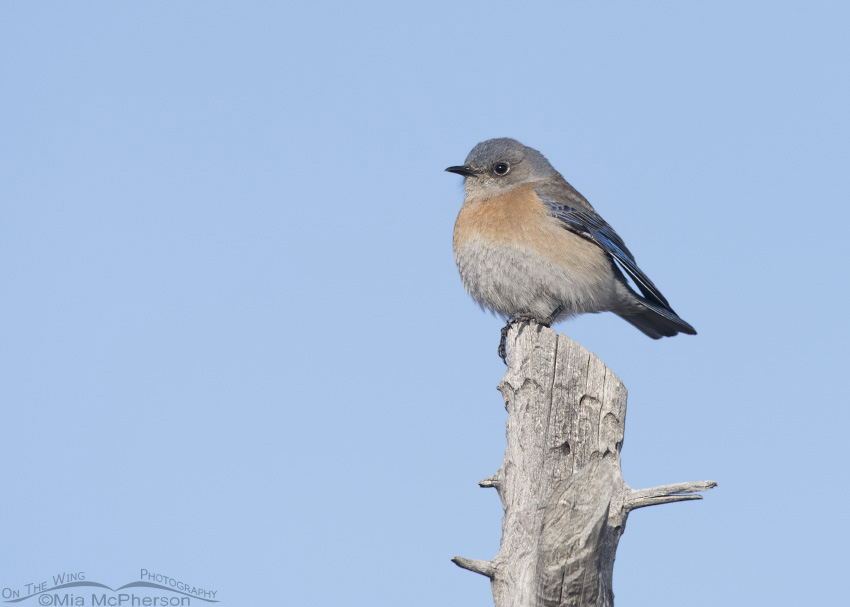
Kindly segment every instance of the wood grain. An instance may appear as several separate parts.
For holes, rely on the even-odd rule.
[[[508,335],[508,369],[499,387],[509,414],[505,457],[498,473],[480,482],[481,486],[497,488],[504,510],[500,550],[492,561],[453,558],[455,564],[491,578],[495,607],[613,606],[612,585],[614,556],[630,510],[644,506],[702,498],[694,493],[716,486],[713,481],[682,483],[634,491],[622,479],[620,461],[625,425],[627,392],[621,381],[600,359],[569,338],[535,323],[514,323]]]

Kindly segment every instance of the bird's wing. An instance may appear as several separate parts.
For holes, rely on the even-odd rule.
[[[542,187],[536,189],[536,193],[547,206],[551,215],[560,220],[566,229],[592,241],[606,251],[633,280],[645,297],[649,298],[669,309],[669,304],[651,280],[638,267],[633,256],[615,230],[597,214],[589,203],[573,188],[564,182],[569,188],[565,188],[560,183],[558,188]]]

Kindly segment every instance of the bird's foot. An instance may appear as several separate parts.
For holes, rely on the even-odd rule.
[[[507,366],[507,362],[506,358],[507,354],[506,349],[506,342],[507,334],[512,324],[512,320],[510,318],[507,323],[501,330],[501,337],[498,349],[498,356],[502,359],[503,363]]]
[[[543,324],[539,321],[538,321],[532,314],[518,314],[508,319],[507,323],[501,330],[501,337],[497,353],[507,367],[507,360],[506,341],[508,332],[513,324],[516,323],[526,322]]]
[[[523,322],[535,323],[546,327],[550,327],[554,323],[557,318],[563,311],[564,306],[558,306],[551,315],[543,319],[538,319],[530,314],[519,314],[509,318],[506,324],[501,330],[501,337],[498,349],[498,354],[507,367],[506,339],[508,332],[513,324]]]

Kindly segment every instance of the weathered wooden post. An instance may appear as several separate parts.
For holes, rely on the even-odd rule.
[[[497,473],[479,483],[482,487],[496,487],[504,507],[503,529],[500,550],[492,561],[452,558],[457,565],[491,578],[495,607],[613,606],[612,576],[616,549],[630,511],[645,506],[703,498],[695,493],[715,487],[714,481],[686,482],[633,491],[621,478],[620,453],[623,442],[627,392],[620,380],[601,360],[577,343],[551,329],[536,324],[514,323],[508,334],[508,369],[499,387],[509,412],[505,458]]]

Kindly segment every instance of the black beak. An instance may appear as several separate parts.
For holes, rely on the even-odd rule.
[[[452,166],[445,169],[445,171],[455,173],[461,175],[465,177],[470,177],[475,175],[475,172],[470,168],[466,166]]]

